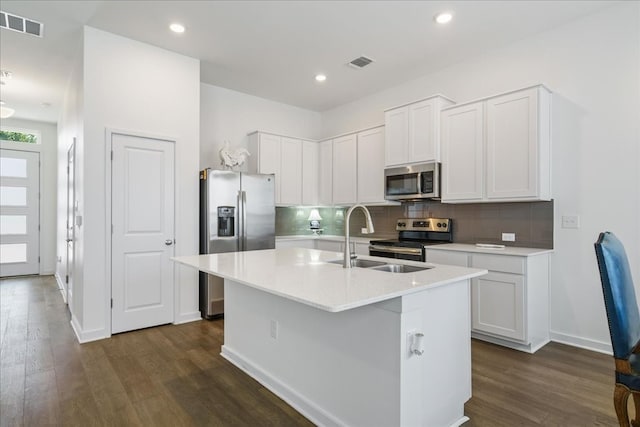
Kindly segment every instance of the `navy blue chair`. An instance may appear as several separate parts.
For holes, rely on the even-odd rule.
[[[620,427],[640,427],[640,317],[632,278],[628,260],[623,245],[612,232],[605,232],[600,234],[595,246],[595,250],[599,268],[615,362],[615,377],[614,404]],[[635,419],[630,422],[627,407],[629,395],[633,395],[635,410]]]

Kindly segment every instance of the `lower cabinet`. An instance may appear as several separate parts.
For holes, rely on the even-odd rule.
[[[489,274],[471,280],[471,305],[472,337],[531,353],[536,351],[549,342],[549,284],[548,277],[549,267],[548,254],[529,256],[500,255],[427,249],[427,262],[487,269]]]
[[[341,241],[330,239],[314,238],[306,239],[298,239],[284,240],[282,239],[276,240],[276,249],[289,248],[302,248],[323,250],[333,252],[343,252],[344,243]],[[369,242],[357,242],[351,241],[351,251],[354,252],[358,255],[369,255]]]
[[[486,275],[472,280],[472,331],[489,333],[504,338],[514,339],[520,341],[526,341],[525,325],[524,276],[505,273],[490,272]]]

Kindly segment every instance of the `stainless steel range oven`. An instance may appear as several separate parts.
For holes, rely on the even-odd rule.
[[[447,243],[452,242],[452,235],[453,221],[450,219],[434,218],[406,218],[397,220],[396,229],[399,233],[398,240],[370,240],[369,255],[374,256],[406,260],[421,261],[426,261],[425,248],[431,245]]]

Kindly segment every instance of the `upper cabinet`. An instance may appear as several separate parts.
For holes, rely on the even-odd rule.
[[[333,205],[333,141],[330,140],[319,142],[319,172],[318,176],[319,182],[319,190],[318,205]]]
[[[309,141],[302,141],[302,205],[319,205],[319,177],[320,155],[320,143]]]
[[[384,201],[384,155],[385,127],[381,126],[357,134],[357,201],[360,203],[379,203]]]
[[[249,158],[249,170],[256,173],[275,174],[275,204],[285,206],[302,204],[302,188],[303,184],[302,167],[302,140],[259,132],[249,134],[249,150],[251,154]]]
[[[440,110],[454,102],[439,95],[410,104],[385,111],[385,126],[386,130],[385,151],[385,166],[393,166],[426,161],[440,161]]]
[[[551,200],[551,146],[551,93],[546,87],[541,85],[469,103],[450,107],[442,111],[442,133],[441,137],[442,159],[442,202],[456,203],[481,202],[532,201]]]
[[[357,200],[357,140],[356,133],[333,139],[333,187],[333,203],[338,205],[343,204],[354,204]]]

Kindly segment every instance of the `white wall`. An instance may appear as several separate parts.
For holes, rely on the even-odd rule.
[[[323,113],[323,134],[327,136],[382,123],[384,109],[440,92],[461,102],[539,83],[545,83],[553,92],[553,190],[556,210],[555,249],[551,265],[551,326],[553,339],[606,351],[610,350],[610,342],[593,245],[600,231],[611,230],[621,238],[626,247],[638,293],[640,297],[640,49],[640,3],[628,1],[544,33],[407,83]],[[580,230],[563,229],[559,226],[562,214],[580,214]]]
[[[110,285],[107,281],[107,236],[106,171],[106,149],[105,134],[108,129],[172,138],[176,141],[176,239],[175,256],[197,253],[198,174],[200,102],[199,61],[142,43],[85,26],[83,57],[83,137],[77,144],[78,197],[78,214],[84,218],[76,243],[76,250],[82,258],[81,270],[75,276],[74,289],[82,291],[82,299],[77,301],[74,309],[78,322],[74,326],[81,342],[110,336],[111,327]],[[192,269],[176,266],[175,323],[201,318],[198,311],[197,273]]]
[[[201,83],[200,168],[211,167],[215,169],[221,169],[218,152],[225,140],[229,141],[231,147],[241,146],[246,148],[248,144],[247,134],[256,130],[270,131],[279,134],[303,138],[318,139],[320,135],[321,114],[235,91]]]
[[[58,123],[57,178],[57,255],[60,260],[57,265],[56,274],[59,283],[64,287],[63,295],[68,295],[67,303],[72,314],[72,324],[77,325],[82,323],[83,312],[77,308],[77,302],[83,300],[82,287],[75,289],[74,284],[77,276],[81,276],[83,262],[82,253],[75,241],[75,260],[67,261],[67,208],[68,204],[66,167],[68,163],[68,151],[76,138],[76,159],[81,152],[82,154],[83,140],[82,104],[83,100],[83,60],[82,47],[83,33],[78,35],[77,55],[73,69],[68,81]],[[82,187],[82,170],[78,169],[76,160],[75,175],[76,192]],[[74,232],[77,236],[82,230],[74,225]],[[69,283],[65,281],[68,275]]]
[[[56,164],[57,148],[57,124],[21,119],[9,118],[2,120],[2,126],[13,128],[39,131],[41,136],[40,144],[33,144],[15,143],[3,141],[0,146],[5,149],[12,149],[26,151],[36,151],[40,153],[40,191],[41,195],[40,206],[40,224],[41,228],[39,249],[40,255],[40,262],[39,273],[45,275],[54,274],[56,267],[56,178],[57,168]]]

